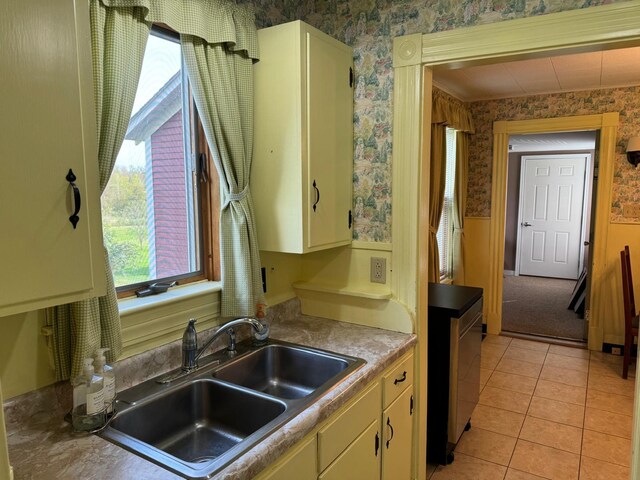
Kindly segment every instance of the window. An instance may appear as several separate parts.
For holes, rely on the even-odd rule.
[[[154,27],[148,40],[130,122],[110,180],[102,196],[102,212],[105,244],[109,253],[115,284],[120,297],[127,295],[136,289],[154,282],[178,280],[182,282],[209,277],[208,264],[202,259],[212,256],[204,240],[210,240],[209,225],[216,225],[205,216],[211,210],[208,199],[215,197],[209,189],[211,184],[217,185],[217,180],[204,182],[203,172],[215,170],[201,164],[207,157],[199,146],[206,147],[191,96],[178,37],[171,32]]]
[[[453,229],[454,225],[453,220],[454,196],[456,156],[456,130],[447,127],[446,132],[446,174],[444,200],[443,209],[437,234],[437,239],[440,258],[440,279],[452,278],[452,263]]]

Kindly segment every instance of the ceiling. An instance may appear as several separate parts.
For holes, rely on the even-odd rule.
[[[640,85],[640,47],[629,48],[542,58],[453,69],[443,66],[434,68],[434,85],[465,102],[564,92]]]

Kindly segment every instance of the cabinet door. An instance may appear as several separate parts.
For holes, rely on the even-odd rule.
[[[353,64],[351,49],[340,43],[311,32],[307,32],[307,86],[308,166],[308,205],[307,209],[308,223],[307,248],[314,248],[335,244],[348,244],[351,240],[349,217],[352,201],[353,146],[353,95],[350,83],[350,70]]]
[[[2,268],[0,283],[0,316],[52,305],[104,293],[104,268],[99,265],[102,258],[99,195],[97,185],[97,151],[90,48],[88,1],[21,0],[3,3],[0,16],[0,104],[4,107],[0,120],[0,264]],[[74,210],[73,190],[66,178],[69,169],[73,170],[81,202],[77,227],[73,227],[69,219]]]
[[[412,434],[413,430],[412,411],[412,399],[413,389],[411,385],[383,412],[383,435],[382,476],[383,480],[410,480],[412,463]]]
[[[376,420],[358,437],[354,441],[318,478],[320,480],[376,480],[380,478],[380,463],[381,451],[378,420]]]
[[[317,443],[315,436],[302,443],[289,458],[264,475],[258,477],[259,480],[315,480],[317,477]]]

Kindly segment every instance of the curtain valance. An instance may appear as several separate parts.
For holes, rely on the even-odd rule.
[[[437,124],[444,124],[459,131],[470,133],[475,133],[474,123],[470,112],[462,105],[448,98],[437,90],[433,89],[432,123]]]
[[[209,44],[225,44],[229,51],[240,52],[245,52],[248,57],[255,61],[259,58],[257,35],[255,24],[255,12],[252,5],[237,5],[226,0],[99,0],[107,7],[139,7],[144,10],[143,17],[145,22],[165,24],[182,35],[190,35],[204,39]]]

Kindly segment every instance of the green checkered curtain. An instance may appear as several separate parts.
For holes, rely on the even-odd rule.
[[[255,314],[257,303],[264,303],[260,270],[260,260],[252,199],[249,185],[253,147],[253,78],[252,65],[257,56],[257,42],[252,10],[234,6],[234,17],[239,31],[238,38],[249,39],[245,46],[234,41],[212,44],[197,36],[181,34],[183,54],[195,100],[205,133],[219,173],[223,200],[220,215],[221,266],[223,285],[221,304],[222,317]],[[254,44],[253,52],[247,49],[247,44]]]
[[[90,0],[91,39],[92,45],[94,93],[97,119],[98,157],[101,193],[105,188],[108,182],[127,129],[134,101],[150,26],[144,19],[145,9],[131,6],[111,8],[99,0]],[[114,361],[122,351],[121,328],[117,299],[106,249],[104,251],[107,281],[107,294],[103,297],[90,299],[48,309],[48,322],[53,328],[53,340],[52,345],[57,380],[65,380],[82,372],[82,359],[92,356],[98,347],[110,348],[109,361]]]

